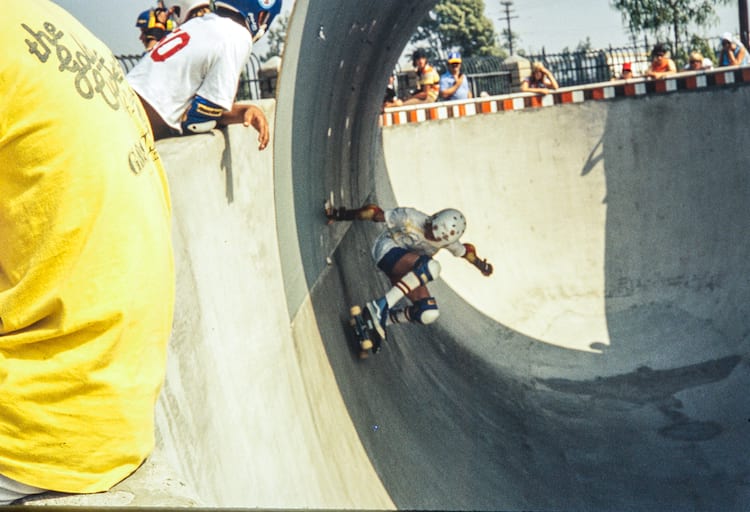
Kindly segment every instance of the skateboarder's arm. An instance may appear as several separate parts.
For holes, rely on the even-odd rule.
[[[380,207],[375,204],[366,204],[360,208],[354,209],[347,209],[346,207],[332,208],[327,208],[325,212],[329,222],[340,221],[369,220],[375,222],[384,222],[385,220],[384,212]]]
[[[469,243],[464,243],[463,245],[466,251],[462,257],[471,263],[482,272],[482,274],[486,276],[490,276],[493,272],[493,268],[492,264],[485,259],[480,259],[476,252],[475,246]]]

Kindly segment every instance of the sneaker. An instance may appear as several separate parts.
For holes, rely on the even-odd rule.
[[[373,322],[375,330],[382,340],[385,340],[385,328],[388,315],[388,306],[385,297],[368,302],[365,306]]]

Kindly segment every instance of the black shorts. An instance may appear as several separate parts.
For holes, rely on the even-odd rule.
[[[405,249],[398,247],[396,247],[389,250],[377,263],[378,268],[388,275],[391,275],[393,268],[396,264],[403,256],[409,252]]]

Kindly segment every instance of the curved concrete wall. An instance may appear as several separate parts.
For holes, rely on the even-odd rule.
[[[411,9],[387,0],[371,6],[343,2],[301,2],[292,20],[280,84],[276,157],[276,199],[285,286],[292,319],[308,292],[331,366],[359,436],[387,492],[399,508],[423,508],[620,510],[626,507],[737,510],[748,507],[747,419],[749,400],[741,391],[747,385],[748,285],[744,243],[747,154],[718,152],[720,141],[745,149],[750,141],[741,126],[748,99],[747,87],[615,101],[388,128],[384,155],[377,120],[385,77],[407,36],[433,2],[416,2]],[[388,206],[406,202],[431,210],[449,203],[470,211],[470,235],[499,268],[491,281],[478,279],[457,262],[433,288],[443,312],[439,323],[429,328],[398,326],[378,359],[363,365],[347,350],[346,308],[383,293],[385,281],[374,272],[368,251],[376,226],[323,226],[319,205],[330,196],[345,206],[372,199]],[[386,160],[394,185],[385,177]]]
[[[309,299],[298,307],[294,321],[290,322],[282,280],[273,191],[273,147],[259,153],[254,130],[235,126],[222,133],[159,142],[158,148],[168,170],[174,211],[174,240],[178,276],[177,301],[167,380],[158,406],[159,449],[207,505],[229,507],[302,508],[353,508],[363,503],[369,508],[387,508],[392,506],[376,477],[352,426],[323,351],[314,314],[310,313]],[[263,102],[269,119],[274,120],[274,101]]]
[[[748,422],[749,265],[746,255],[749,132],[744,130],[750,87],[740,86],[454,119],[381,129],[377,123],[384,80],[416,24],[434,2],[298,1],[290,25],[277,103],[263,103],[274,123],[274,146],[259,154],[253,131],[234,126],[224,132],[160,142],[173,196],[178,297],[167,379],[157,410],[157,455],[180,473],[205,506],[295,508],[569,510],[746,510],[750,505]],[[429,211],[449,203],[465,210],[470,220],[467,236],[496,266],[496,275],[486,280],[460,260],[444,259],[444,280],[431,285],[443,312],[434,326],[394,326],[384,351],[363,363],[350,348],[347,307],[381,294],[387,283],[375,270],[368,252],[378,227],[369,223],[326,225],[320,208],[328,197],[347,206],[371,199],[387,206],[406,203]]]

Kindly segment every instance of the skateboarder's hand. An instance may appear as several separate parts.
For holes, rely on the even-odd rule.
[[[473,264],[479,269],[484,276],[490,276],[493,272],[493,268],[492,264],[485,259],[481,259],[477,258]]]
[[[351,216],[353,213],[353,211],[348,210],[343,206],[338,208],[326,206],[325,210],[325,214],[328,220],[328,224],[338,221],[347,220],[352,220]]]
[[[342,206],[337,208],[330,206],[326,206],[325,213],[329,224],[338,221],[369,220],[375,222],[383,222],[383,210],[375,204],[367,204],[357,209],[348,209]]]
[[[366,204],[357,210],[356,218],[359,220],[369,220],[375,222],[379,222],[383,220],[383,211],[380,207],[375,204]]]
[[[469,243],[463,243],[464,247],[466,251],[463,257],[466,259],[481,271],[483,275],[488,276],[492,274],[493,270],[493,266],[485,259],[481,259],[477,256],[476,249],[474,245]]]

